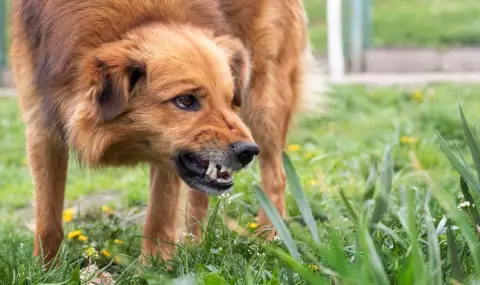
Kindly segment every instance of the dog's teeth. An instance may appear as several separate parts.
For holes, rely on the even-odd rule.
[[[226,168],[226,170],[228,173],[232,173],[233,171],[233,169],[231,168]]]
[[[213,162],[209,162],[209,165],[207,170],[206,173],[207,176],[211,176],[210,175],[214,169],[216,170],[215,164]]]
[[[210,174],[209,173],[210,178],[212,178],[214,180],[218,179],[217,178],[217,169],[215,166]]]
[[[220,172],[223,172],[228,171],[227,167],[223,166],[222,165]]]

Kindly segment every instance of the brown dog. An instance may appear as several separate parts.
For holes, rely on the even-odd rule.
[[[284,192],[286,180],[281,157],[290,120],[299,99],[303,74],[305,51],[307,47],[305,15],[301,0],[114,0],[12,0],[13,11],[11,59],[26,129],[27,150],[36,191],[36,234],[34,255],[38,255],[42,247],[48,261],[56,253],[63,238],[62,215],[68,156],[70,150],[88,167],[131,165],[147,161],[151,166],[150,187],[151,192],[144,231],[143,253],[156,255],[158,241],[173,241],[175,234],[175,210],[182,181],[195,190],[190,192],[192,218],[200,221],[205,217],[209,194],[220,194],[233,188],[232,173],[246,166],[259,153],[263,188],[281,213],[285,215]],[[164,243],[162,253],[168,257],[172,247]],[[260,223],[268,223],[267,218],[261,210],[259,216]]]

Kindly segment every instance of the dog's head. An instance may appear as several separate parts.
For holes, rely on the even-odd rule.
[[[248,53],[239,40],[226,36],[215,37],[212,33],[187,26],[152,26],[135,30],[121,40],[106,44],[85,55],[81,63],[76,106],[72,110],[68,124],[69,140],[84,161],[91,166],[132,164],[142,162],[159,164],[174,170],[192,188],[212,194],[218,194],[230,189],[233,185],[232,172],[237,171],[249,164],[259,151],[248,129],[237,114],[248,84],[250,71]]]

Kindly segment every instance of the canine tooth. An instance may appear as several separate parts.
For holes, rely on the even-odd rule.
[[[216,180],[217,178],[217,169],[215,166],[212,171],[209,175],[212,179]]]
[[[220,172],[223,172],[228,171],[228,168],[224,166],[222,166]]]
[[[216,170],[215,164],[213,162],[209,162],[209,164],[208,168],[206,172],[206,176],[207,175],[209,176],[212,172],[214,168]]]
[[[226,170],[227,172],[232,173],[233,171],[233,169],[231,168],[226,168]]]

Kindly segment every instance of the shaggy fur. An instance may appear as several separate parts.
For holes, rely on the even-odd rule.
[[[84,164],[90,167],[129,165],[145,162],[151,164],[150,183],[150,196],[144,232],[143,253],[150,254],[162,253],[167,258],[173,248],[165,242],[159,249],[157,240],[172,242],[175,236],[176,207],[182,182],[173,158],[185,149],[195,153],[209,153],[211,159],[224,155],[231,144],[237,142],[257,143],[260,149],[259,157],[262,179],[262,186],[281,214],[285,216],[284,191],[286,180],[281,157],[290,121],[300,98],[307,46],[305,14],[301,0],[114,0],[12,0],[13,12],[11,58],[23,116],[26,126],[27,151],[35,186],[36,200],[36,233],[34,255],[39,255],[41,246],[48,260],[56,253],[63,238],[62,215],[69,150],[74,152]],[[192,221],[205,219],[208,197],[204,192],[190,190],[191,229],[199,235],[199,226]],[[194,96],[201,106],[193,111],[180,110],[173,102],[183,94]],[[259,223],[268,223],[264,211],[259,211]]]

